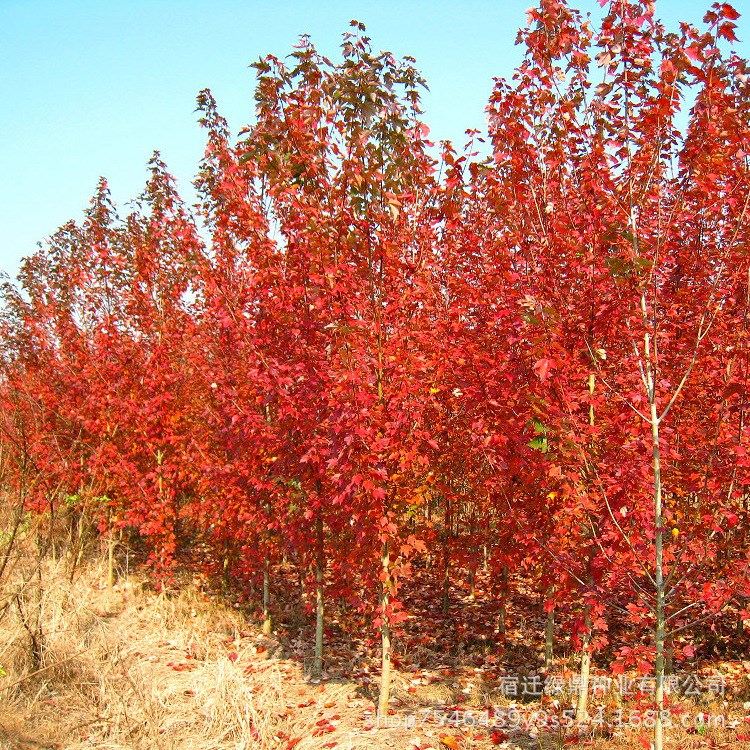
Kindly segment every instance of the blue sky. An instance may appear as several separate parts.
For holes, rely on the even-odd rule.
[[[424,96],[425,118],[436,140],[449,138],[460,144],[466,128],[481,127],[493,76],[510,76],[522,53],[513,41],[533,0],[327,2],[282,0],[206,1],[0,0],[0,64],[4,101],[0,127],[0,271],[14,276],[21,258],[34,252],[38,243],[71,217],[79,220],[101,174],[108,178],[114,199],[120,206],[140,192],[146,177],[146,163],[155,149],[160,150],[186,199],[192,201],[191,182],[203,150],[203,135],[196,123],[195,98],[200,89],[210,87],[234,131],[252,121],[254,75],[247,65],[268,53],[285,56],[301,33],[309,33],[319,50],[334,57],[351,18],[364,22],[376,48],[413,56],[431,88]],[[710,3],[693,0],[659,0],[657,14],[673,24],[680,18],[697,22]],[[570,3],[584,11],[598,12],[600,6],[593,0]],[[750,45],[743,41],[738,50],[749,56]],[[739,37],[745,40],[744,19],[739,20]],[[741,11],[745,0],[737,0],[734,5]]]

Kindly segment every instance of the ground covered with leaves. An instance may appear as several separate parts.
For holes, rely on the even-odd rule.
[[[5,673],[0,681],[0,748],[155,748],[159,750],[245,748],[313,749],[330,748],[552,748],[576,745],[601,749],[650,747],[648,688],[633,674],[630,694],[622,695],[621,682],[601,673],[594,677],[589,724],[577,725],[571,720],[576,655],[562,650],[548,676],[543,673],[536,645],[542,642],[544,623],[532,599],[514,599],[508,610],[506,635],[498,633],[497,612],[489,605],[454,591],[449,612],[420,612],[419,586],[415,584],[411,604],[417,614],[406,622],[397,645],[395,689],[389,717],[377,717],[377,636],[363,627],[358,637],[340,627],[335,609],[328,618],[326,670],[319,681],[306,675],[311,649],[312,624],[302,608],[289,601],[272,636],[263,636],[251,611],[213,595],[195,582],[158,594],[140,574],[123,577],[110,590],[99,567],[86,568],[71,582],[63,562],[49,563],[25,589],[21,607],[7,608],[0,624],[0,662]],[[689,674],[700,689],[688,689],[684,671],[676,675],[669,708],[675,725],[669,732],[669,744],[676,748],[750,748],[750,661],[695,662]],[[39,648],[34,653],[32,632]]]

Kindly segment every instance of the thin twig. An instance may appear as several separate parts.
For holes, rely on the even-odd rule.
[[[90,649],[86,648],[78,652],[54,663],[41,668],[22,677],[8,685],[0,687],[0,692],[10,690],[10,689],[39,674],[47,671],[70,661],[80,656]]]

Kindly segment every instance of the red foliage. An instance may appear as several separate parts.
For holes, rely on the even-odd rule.
[[[403,623],[408,615],[397,593],[414,565],[435,567],[443,578],[444,607],[449,604],[451,571],[463,568],[473,582],[481,560],[496,573],[492,589],[509,598],[513,586],[539,589],[545,610],[563,609],[573,641],[591,628],[596,650],[619,638],[617,668],[653,662],[653,648],[639,641],[655,619],[656,558],[661,562],[672,634],[733,606],[741,612],[750,593],[747,556],[749,456],[745,442],[748,370],[750,129],[747,62],[722,47],[733,40],[737,12],[727,3],[714,3],[702,31],[685,24],[668,33],[647,2],[611,2],[598,33],[562,0],[542,0],[519,37],[527,53],[511,81],[497,80],[488,105],[490,154],[485,160],[475,132],[461,156],[447,143],[435,154],[419,109],[420,78],[410,61],[373,53],[360,25],[344,38],[342,62],[333,65],[303,38],[287,65],[271,55],[257,63],[256,119],[234,143],[207,90],[198,99],[208,145],[198,178],[200,230],[156,155],[147,188],[125,220],[118,218],[103,181],[81,226],[69,223],[23,265],[18,286],[3,287],[1,478],[26,507],[43,513],[63,507],[95,517],[102,531],[126,527],[141,538],[159,575],[168,578],[179,554],[202,571],[249,583],[264,570],[295,566],[302,583],[323,560],[329,594],[370,613],[375,625]]]

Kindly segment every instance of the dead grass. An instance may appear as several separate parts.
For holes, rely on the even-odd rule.
[[[73,584],[66,576],[64,563],[44,563],[39,591],[27,584],[27,599],[35,601],[39,611],[24,613],[38,621],[42,651],[39,665],[33,662],[28,634],[17,610],[7,610],[0,623],[0,662],[7,673],[0,681],[0,749],[29,748],[139,750],[230,750],[296,747],[303,750],[335,745],[346,748],[399,747],[399,730],[390,730],[373,735],[363,729],[372,702],[361,694],[356,683],[329,681],[313,685],[305,679],[300,663],[286,658],[277,639],[262,636],[237,609],[212,601],[190,585],[176,594],[156,594],[136,576],[119,582],[111,592],[102,585],[106,577],[100,568],[84,569]]]
[[[38,575],[22,579],[24,605],[6,609],[0,620],[0,662],[8,674],[0,678],[0,750],[92,750],[223,750],[251,748],[314,750],[337,747],[347,750],[444,747],[440,738],[452,737],[460,748],[522,748],[544,750],[579,744],[599,750],[641,749],[649,733],[603,729],[599,734],[550,731],[492,731],[492,727],[450,721],[451,707],[480,716],[489,706],[512,707],[512,702],[500,697],[482,670],[448,664],[427,671],[405,666],[395,677],[392,714],[387,727],[376,727],[373,702],[377,679],[330,679],[315,683],[307,680],[289,642],[263,636],[240,610],[207,597],[199,588],[186,583],[178,592],[157,594],[137,574],[120,580],[113,590],[105,588],[106,573],[101,565],[82,567],[72,583],[65,561],[44,561]],[[734,729],[709,728],[705,731],[671,731],[668,747],[689,749],[713,746],[750,750],[750,743],[738,740]],[[39,643],[35,658],[26,619]],[[710,713],[724,710],[719,705],[700,708]],[[541,709],[531,703],[524,710]]]

